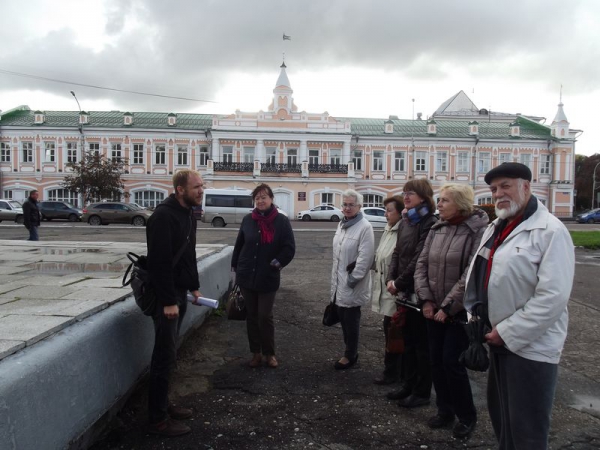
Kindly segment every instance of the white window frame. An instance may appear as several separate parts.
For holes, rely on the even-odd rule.
[[[155,165],[166,165],[166,145],[164,144],[156,144],[154,148],[155,157],[154,159]]]
[[[123,156],[122,148],[122,144],[120,143],[112,143],[111,146],[111,160],[118,160],[116,161],[122,160]]]
[[[406,170],[406,152],[404,151],[395,151],[394,154],[394,168],[395,172],[405,172]]]
[[[353,150],[353,155],[352,159],[355,167],[355,170],[360,171],[364,170],[363,169],[363,151],[361,150],[357,149]]]
[[[481,152],[478,154],[477,167],[477,173],[480,174],[489,172],[491,164],[491,153],[489,152]]]
[[[25,141],[21,143],[21,162],[28,163],[32,163],[34,162],[33,143],[32,141]]]
[[[488,204],[492,204],[494,203],[492,197],[490,196],[488,197],[481,197],[477,199],[477,204],[480,205]]]
[[[209,159],[209,151],[207,146],[201,146],[199,150],[199,156],[198,160],[199,162],[199,166],[206,166]]]
[[[45,196],[48,201],[62,201],[67,202],[77,207],[79,203],[79,196],[76,192],[68,191],[67,189],[59,188],[54,189],[50,189],[45,192]]]
[[[415,151],[414,170],[417,172],[425,172],[428,170],[428,166],[427,162],[428,158],[428,152],[424,151],[417,151],[416,153]]]
[[[77,163],[78,159],[78,146],[77,142],[67,142],[66,145],[66,157],[65,159],[66,163]]]
[[[340,165],[341,163],[341,149],[330,149],[329,155],[330,159],[330,165],[335,166]]]
[[[230,164],[233,163],[233,146],[229,145],[225,146],[222,146],[222,162]]]
[[[436,172],[447,172],[448,170],[448,152],[446,151],[438,151],[436,155]]]
[[[506,162],[512,162],[512,154],[509,152],[502,152],[498,154],[498,163],[499,165]]]
[[[11,162],[11,150],[10,143],[2,142],[0,144],[0,162],[7,163]]]
[[[312,148],[314,149],[309,149],[309,165],[313,165],[314,166],[319,165],[320,157],[320,152],[318,148]]]
[[[370,193],[372,194],[363,194],[363,207],[383,207],[383,199],[384,201],[383,195],[379,194],[374,194]]]
[[[385,152],[382,150],[374,150],[372,154],[372,170],[375,171],[384,171],[385,169]]]
[[[334,194],[331,192],[322,192],[320,196],[321,198],[321,204],[332,205],[334,204]]]
[[[137,191],[133,192],[134,196],[134,202],[144,207],[155,207],[162,202],[165,198],[165,193],[161,191],[148,189],[150,190],[145,190]]]
[[[246,163],[253,163],[255,158],[255,147],[253,146],[244,146],[243,149],[243,162]]]
[[[47,141],[45,142],[44,143],[44,162],[47,163],[56,163],[57,158],[56,157],[56,142]]]
[[[100,154],[100,143],[96,142],[91,142],[89,143],[88,144],[88,148],[90,153],[96,156],[99,156]]]
[[[187,166],[188,164],[188,146],[186,145],[178,145],[176,146],[177,152],[177,165],[180,166]]]
[[[533,165],[533,161],[532,154],[528,153],[521,153],[519,156],[519,161],[520,163],[525,165],[531,169]]]
[[[465,151],[459,151],[457,154],[457,163],[456,170],[457,172],[466,173],[470,172],[469,167],[469,152]]]
[[[550,175],[551,165],[551,155],[549,154],[543,154],[541,155],[540,156],[540,175]]]
[[[277,162],[277,147],[266,147],[265,150],[265,163],[268,165],[275,165]]]
[[[298,157],[298,149],[296,148],[289,148],[291,149],[286,149],[286,157],[288,166],[292,167],[297,165]]]
[[[133,164],[137,164],[141,165],[144,164],[144,144],[140,143],[134,143],[133,146]]]

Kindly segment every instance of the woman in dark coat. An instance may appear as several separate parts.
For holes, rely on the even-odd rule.
[[[264,354],[268,367],[275,368],[279,365],[275,355],[273,308],[276,293],[280,285],[280,271],[292,261],[295,253],[295,242],[293,232],[288,218],[281,214],[273,204],[274,193],[267,184],[259,184],[252,193],[256,208],[243,219],[235,244],[231,264],[236,274],[236,281],[244,298],[247,310],[247,330],[250,349],[254,355],[249,364],[252,368],[260,367]]]

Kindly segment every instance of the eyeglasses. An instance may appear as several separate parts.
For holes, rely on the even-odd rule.
[[[344,203],[340,206],[342,206],[342,208],[353,208],[358,205],[352,203],[348,204],[349,203]]]
[[[407,192],[403,192],[401,195],[404,197],[417,195],[416,192],[412,191],[405,191]]]

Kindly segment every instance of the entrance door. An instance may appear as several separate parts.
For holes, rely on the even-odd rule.
[[[293,217],[293,211],[291,211],[291,201],[290,194],[285,192],[275,192],[274,195],[274,202],[277,206],[288,214],[288,217]]]

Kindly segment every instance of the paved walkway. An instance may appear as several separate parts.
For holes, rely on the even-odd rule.
[[[129,263],[125,253],[129,251],[139,254],[146,253],[146,243],[84,242],[37,242],[0,240],[0,360],[47,337],[59,332],[72,324],[82,320],[124,299],[132,293],[130,287],[122,287],[122,277]],[[197,258],[211,254],[224,246],[197,245]]]

